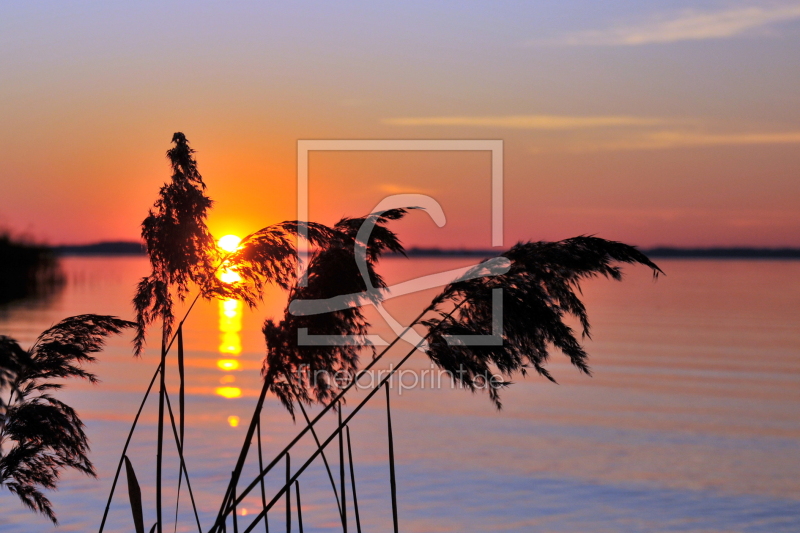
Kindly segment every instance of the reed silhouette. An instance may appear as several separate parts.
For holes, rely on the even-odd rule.
[[[388,381],[418,348],[426,352],[432,362],[470,391],[485,390],[500,409],[499,391],[510,384],[515,374],[525,375],[530,368],[551,381],[556,381],[544,366],[553,347],[565,354],[580,371],[589,374],[586,353],[572,328],[564,320],[571,315],[581,324],[581,336],[589,337],[590,326],[586,310],[579,297],[581,281],[598,275],[621,281],[621,269],[616,263],[642,264],[652,269],[655,278],[663,271],[633,246],[589,236],[582,236],[553,243],[543,242],[519,243],[500,256],[509,261],[509,269],[499,276],[486,260],[446,288],[406,327],[406,331],[418,324],[427,327],[427,333],[356,407],[343,423],[340,418],[345,397],[363,373],[372,368],[397,342],[405,331],[377,355],[371,346],[366,346],[374,354],[369,364],[359,371],[357,346],[299,345],[298,329],[362,339],[369,326],[356,307],[324,314],[298,317],[288,311],[294,299],[324,299],[365,290],[365,283],[351,255],[344,261],[337,252],[318,250],[309,262],[307,284],[295,287],[290,293],[285,315],[280,324],[268,319],[263,327],[268,350],[263,367],[264,385],[227,491],[212,531],[223,531],[225,520],[281,459],[287,458],[291,449],[326,413],[338,406],[339,426],[323,443],[314,435],[318,448],[245,530],[250,531],[266,514],[280,495],[289,492],[294,481],[319,454],[325,459],[324,448],[337,436],[349,431],[347,424],[382,386],[387,389],[387,414],[388,418]],[[254,432],[259,429],[261,405],[268,390],[274,393],[293,416],[295,403],[303,410],[307,425],[265,468],[258,459],[260,474],[243,490],[236,490]],[[454,336],[493,335],[495,328],[496,301],[492,298],[494,289],[502,289],[502,341],[494,346],[447,341]],[[392,243],[392,251],[401,254],[404,250],[394,234],[384,227],[380,241]],[[302,404],[323,403],[324,409],[312,420],[308,419]],[[373,287],[385,286],[375,271],[376,252],[369,262]],[[343,479],[339,491],[343,529],[347,529],[344,504],[345,485]],[[395,481],[392,475],[393,521],[398,531]],[[505,379],[487,386],[486,379],[496,369]],[[343,374],[352,376],[344,383],[329,377]],[[390,465],[394,464],[389,421]],[[350,243],[370,249],[373,243]],[[386,219],[397,219],[405,213],[401,211]]]
[[[186,138],[181,132],[173,136],[174,147],[166,152],[173,170],[171,182],[163,185],[154,206],[142,224],[142,235],[152,267],[152,273],[140,281],[134,303],[137,316],[137,334],[135,340],[135,354],[139,355],[144,345],[146,327],[159,317],[162,321],[162,338],[170,336],[174,320],[174,295],[183,300],[189,290],[188,283],[193,282],[202,286],[207,282],[217,256],[215,242],[205,223],[207,212],[213,202],[204,194],[205,186]]]
[[[587,312],[579,297],[581,281],[598,275],[617,280],[622,280],[621,268],[612,263],[637,263],[650,267],[656,277],[662,270],[635,247],[591,236],[581,236],[561,241],[519,243],[498,257],[510,260],[509,271],[501,275],[490,272],[485,261],[459,280],[447,286],[409,327],[421,324],[427,328],[425,351],[433,363],[469,390],[486,390],[500,409],[499,391],[518,373],[524,376],[530,368],[551,381],[555,380],[545,367],[551,348],[557,348],[583,373],[590,374],[586,354],[572,328],[563,321],[570,315],[580,321],[582,337],[590,337],[590,326]],[[309,264],[308,285],[292,289],[283,321],[278,324],[268,319],[263,327],[268,351],[261,371],[269,389],[277,395],[291,414],[295,403],[325,402],[331,398],[331,387],[337,387],[337,380],[323,380],[324,376],[355,375],[358,369],[358,346],[299,346],[297,329],[304,326],[318,333],[363,338],[369,326],[357,307],[325,314],[297,317],[288,311],[294,299],[327,299],[337,295],[364,292],[364,282],[351,255],[339,258],[336,252],[321,250],[314,255]],[[447,342],[455,336],[491,336],[495,311],[492,289],[502,289],[502,344],[494,346]],[[394,253],[402,253],[403,249],[393,232],[382,227]],[[508,379],[491,387],[484,380],[496,369]],[[370,264],[374,287],[386,287],[375,268],[376,252]]]
[[[311,256],[302,284],[297,284],[289,291],[287,308],[282,320],[277,323],[269,318],[262,327],[268,350],[261,369],[265,382],[294,418],[294,406],[296,402],[310,403],[327,401],[340,390],[341,383],[323,376],[352,375],[358,370],[359,353],[365,348],[375,355],[375,349],[366,340],[369,324],[363,314],[356,298],[351,298],[350,307],[312,315],[295,315],[289,312],[288,304],[295,300],[327,300],[339,296],[366,294],[367,286],[355,261],[358,248],[364,246],[368,278],[372,287],[385,289],[386,283],[376,270],[378,260],[386,252],[404,254],[404,249],[397,235],[385,226],[388,222],[402,218],[408,213],[406,209],[393,209],[372,217],[375,225],[368,242],[360,243],[356,235],[367,218],[345,218],[329,229],[333,236]],[[324,335],[350,338],[350,344],[338,344],[298,345],[298,328],[305,328],[314,335]]]
[[[296,253],[291,241],[302,227],[312,244],[321,245],[334,235],[321,225],[287,222],[260,230],[245,239],[247,246],[241,251],[222,257],[206,224],[207,213],[213,202],[205,193],[206,188],[187,138],[178,131],[172,138],[173,147],[166,152],[173,171],[171,181],[162,186],[157,200],[142,224],[142,234],[151,265],[151,273],[140,280],[133,302],[136,315],[137,332],[134,341],[134,354],[139,356],[145,346],[147,326],[161,319],[161,361],[157,374],[160,378],[156,471],[156,531],[163,531],[162,485],[162,464],[164,437],[165,402],[169,402],[166,392],[165,377],[167,354],[174,341],[178,340],[180,387],[178,409],[180,431],[176,444],[181,452],[184,426],[184,377],[182,335],[173,335],[175,299],[185,300],[191,285],[197,287],[197,294],[189,308],[189,313],[198,298],[224,297],[240,299],[252,306],[257,305],[265,282],[272,282],[287,288],[296,266]],[[236,268],[243,280],[231,286],[219,280],[215,274],[223,267]],[[109,499],[110,504],[128,444],[129,437],[117,470]],[[102,530],[108,513],[108,504],[101,525]],[[185,469],[183,465],[179,482],[181,483]]]
[[[134,301],[137,330],[133,351],[138,355],[145,346],[147,326],[161,320],[161,360],[143,399],[122,452],[100,528],[102,533],[120,472],[125,463],[136,530],[143,529],[140,490],[126,452],[146,400],[156,380],[160,377],[156,478],[156,531],[162,532],[162,462],[166,408],[181,463],[179,482],[185,477],[191,495],[188,472],[183,454],[184,410],[183,325],[198,298],[236,298],[256,307],[266,284],[274,284],[288,291],[287,305],[281,319],[266,319],[263,329],[267,351],[262,368],[263,386],[212,531],[224,531],[229,517],[238,532],[236,508],[250,492],[260,485],[263,509],[244,531],[251,531],[281,497],[287,498],[287,528],[291,521],[290,494],[295,490],[298,518],[301,514],[299,475],[321,454],[335,495],[343,530],[347,529],[344,436],[346,432],[353,497],[356,493],[348,423],[382,387],[387,390],[387,414],[394,528],[398,530],[394,461],[387,381],[418,348],[467,390],[487,390],[491,401],[500,409],[500,390],[531,371],[554,382],[545,366],[553,350],[563,352],[580,371],[589,375],[587,355],[579,339],[591,334],[587,312],[580,298],[580,282],[595,275],[621,280],[620,263],[645,265],[658,277],[662,270],[633,246],[592,236],[581,236],[561,241],[519,243],[498,257],[507,268],[498,272],[495,260],[482,262],[469,273],[451,282],[380,354],[366,339],[370,326],[360,307],[365,301],[379,304],[386,284],[377,269],[383,253],[406,254],[390,223],[407,215],[412,206],[341,220],[332,226],[304,221],[285,221],[259,230],[244,238],[235,252],[222,255],[204,221],[212,204],[185,135],[176,132],[167,155],[173,170],[172,181],[165,185],[141,228],[153,271],[140,281]],[[261,411],[268,392],[277,396],[294,420],[298,406],[307,424],[285,448],[265,465],[261,450]],[[427,328],[420,341],[344,419],[341,406],[360,375],[369,370],[415,325]],[[168,353],[175,342],[180,383],[177,424],[165,386]],[[310,431],[318,449],[292,473],[289,460],[291,448]],[[259,475],[241,491],[238,485],[254,436],[258,443]],[[265,493],[263,479],[283,459],[286,463],[286,484],[270,500]],[[322,314],[294,314],[291,303],[303,300],[332,301],[346,298]],[[323,450],[334,438],[339,437],[340,477],[338,488]],[[336,431],[321,440],[313,426],[334,408],[340,417]],[[349,338],[349,342],[300,343],[298,332]],[[304,237],[313,249],[307,264],[298,266],[296,240]],[[184,317],[176,323],[174,303],[187,297],[191,289],[197,292]],[[216,274],[220,269],[236,270],[241,280],[224,284]],[[451,340],[494,335],[498,342],[471,344]],[[304,406],[321,403],[322,411],[311,421]],[[487,388],[485,379],[495,370],[503,378]],[[580,324],[580,336],[566,323],[573,318]],[[374,227],[367,238],[358,231],[367,223]],[[357,256],[364,258],[366,271],[358,269]],[[359,360],[365,352],[372,356],[365,366]],[[344,381],[330,378],[337,375],[350,376]],[[498,326],[496,310],[500,309],[502,324]],[[203,531],[195,508],[198,531]]]
[[[88,457],[89,447],[83,424],[78,415],[70,406],[54,397],[52,393],[62,387],[61,379],[78,378],[95,383],[98,378],[82,366],[96,360],[93,354],[102,350],[107,335],[120,333],[124,328],[133,327],[133,323],[110,316],[96,315],[80,315],[65,319],[43,332],[28,350],[23,350],[14,339],[0,335],[0,485],[17,495],[24,505],[58,523],[51,503],[41,490],[55,489],[62,469],[71,468],[90,476],[95,476],[95,470]],[[8,401],[3,400],[7,390]],[[7,450],[3,447],[10,443]]]

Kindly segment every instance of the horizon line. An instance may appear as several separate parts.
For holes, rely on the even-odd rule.
[[[650,247],[636,247],[651,257],[670,258],[757,258],[800,259],[800,246],[756,246],[734,245],[694,246],[659,245]],[[146,255],[146,250],[143,243],[135,241],[100,241],[96,243],[55,245],[47,246],[59,256],[131,256]],[[408,257],[468,257],[485,256],[489,257],[497,255],[505,250],[486,248],[447,248],[412,246],[405,251]],[[401,254],[389,252],[388,256],[401,256]]]

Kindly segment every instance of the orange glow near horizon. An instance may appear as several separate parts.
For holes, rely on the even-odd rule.
[[[686,17],[674,2],[604,2],[601,17],[575,17],[571,3],[554,3],[545,18],[538,3],[492,3],[492,24],[486,24],[486,7],[456,5],[419,14],[415,4],[399,4],[390,9],[341,8],[330,2],[314,7],[320,18],[302,16],[294,3],[252,3],[245,8],[220,1],[191,11],[192,24],[168,25],[162,21],[188,16],[181,2],[144,3],[135,17],[111,1],[83,6],[18,2],[2,13],[4,51],[0,137],[0,230],[55,245],[139,240],[139,223],[173,172],[164,155],[176,130],[187,135],[212,201],[206,224],[215,236],[244,235],[280,221],[297,219],[298,201],[308,202],[310,220],[332,225],[343,216],[365,216],[388,194],[417,193],[435,197],[447,214],[447,226],[437,228],[423,212],[392,224],[408,247],[488,248],[489,159],[484,152],[372,152],[312,150],[308,156],[308,199],[297,198],[298,139],[502,139],[505,248],[521,240],[558,240],[586,233],[641,246],[715,246],[800,247],[800,109],[797,105],[800,39],[794,8],[732,9],[720,4],[796,4],[787,2],[705,2],[697,18]],[[188,59],[166,66],[155,50],[171,50]]]

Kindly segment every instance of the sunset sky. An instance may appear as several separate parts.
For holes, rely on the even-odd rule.
[[[216,203],[210,222],[214,234],[245,233],[296,215],[296,152],[298,139],[503,139],[505,148],[505,242],[563,238],[585,233],[645,246],[800,246],[800,2],[678,1],[402,2],[290,3],[265,6],[263,2],[3,2],[0,6],[0,229],[54,244],[138,239],[141,222],[170,172],[164,155],[174,131],[184,131],[196,151],[200,170]],[[408,246],[490,247],[490,159],[487,152],[449,153],[313,153],[310,159],[310,217],[324,223],[370,211],[387,193],[418,192],[438,199],[449,223],[441,230],[419,212],[396,226]]]

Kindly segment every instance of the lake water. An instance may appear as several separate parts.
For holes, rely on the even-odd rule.
[[[593,328],[593,340],[587,341],[594,377],[579,375],[562,356],[555,356],[549,366],[559,385],[531,376],[514,384],[503,396],[504,410],[497,412],[484,394],[425,386],[392,393],[400,530],[408,532],[460,531],[579,532],[800,532],[800,261],[660,261],[667,275],[654,282],[646,269],[627,268],[624,283],[596,279],[583,286]],[[222,302],[199,303],[187,323],[187,461],[204,531],[211,527],[260,388],[259,371],[265,343],[259,329],[265,317],[281,314],[284,295],[272,290],[257,311]],[[96,531],[128,428],[158,361],[154,346],[140,360],[131,357],[129,336],[113,338],[94,369],[103,381],[97,386],[73,382],[60,394],[78,410],[86,423],[98,476],[97,480],[66,472],[58,491],[51,494],[63,531]],[[0,332],[29,345],[43,329],[67,316],[88,312],[132,317],[130,302],[137,279],[148,271],[146,258],[66,258],[63,262],[69,281],[63,292],[47,303],[19,305],[0,312]],[[391,531],[385,401],[379,394],[351,424],[361,522],[364,531]],[[144,493],[146,531],[154,521],[155,437],[157,398],[149,399],[129,453]],[[340,531],[329,481],[318,463],[301,477],[305,531]],[[300,430],[274,398],[268,398],[263,415],[265,455],[271,458]],[[383,270],[391,283],[471,263],[471,259],[390,259],[384,261]],[[54,531],[49,522],[23,509],[15,497],[2,491],[0,529],[4,532]],[[105,531],[133,531],[123,472]],[[174,518],[177,474],[174,447],[170,438],[166,447],[165,515]],[[400,322],[412,319],[431,291],[388,302],[387,306]],[[185,491],[181,495],[178,531],[196,531]],[[273,531],[284,531],[283,508],[280,504],[269,514]],[[408,367],[422,371],[430,367],[422,354],[414,354]],[[243,511],[251,518],[258,512],[260,498],[247,498]],[[313,449],[308,441],[291,458],[294,465]],[[337,474],[338,450],[335,443],[326,451]],[[386,336],[390,329],[375,316],[375,331]],[[171,395],[177,398],[174,364],[169,374]],[[279,487],[283,473],[280,467],[267,483]],[[333,426],[330,420],[319,429],[327,437]],[[355,532],[352,506],[348,525]],[[398,361],[399,350],[386,363]]]

